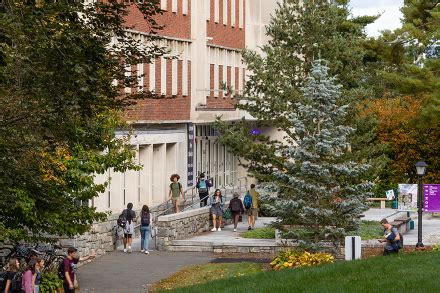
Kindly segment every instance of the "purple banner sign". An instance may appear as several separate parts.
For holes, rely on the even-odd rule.
[[[440,212],[440,184],[424,184],[424,211],[427,212]]]

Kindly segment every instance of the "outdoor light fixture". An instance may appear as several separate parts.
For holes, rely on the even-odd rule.
[[[426,167],[429,166],[423,161],[419,161],[414,165],[416,166],[417,174],[418,176],[422,176],[424,175],[426,171]]]
[[[426,171],[426,169],[428,165],[423,161],[418,161],[415,165],[418,177],[418,195],[417,199],[418,213],[418,241],[416,245],[417,248],[421,247],[425,247],[422,241],[422,217],[423,213],[422,209],[423,205],[423,197],[424,199],[423,190],[423,177]]]

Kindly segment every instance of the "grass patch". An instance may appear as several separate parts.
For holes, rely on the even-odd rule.
[[[378,239],[383,237],[383,230],[381,226],[378,221],[361,221],[360,226],[360,235],[362,240]],[[271,227],[264,227],[262,228],[257,228],[253,230],[249,230],[240,234],[240,236],[244,238],[265,239],[275,239],[275,229]]]
[[[257,263],[241,262],[243,263],[220,263],[199,265],[184,269],[181,271],[167,278],[160,281],[153,286],[153,291],[157,291],[166,290],[183,287],[186,287],[197,284],[201,284],[220,279],[243,277],[241,276],[256,274],[262,271],[263,264]]]
[[[378,221],[361,221],[360,224],[360,235],[362,240],[378,239],[383,237],[383,229]]]
[[[274,239],[275,237],[275,229],[271,227],[265,227],[261,228],[257,228],[253,230],[249,230],[240,234],[241,237],[246,238],[265,239]]]
[[[391,290],[398,292],[438,292],[438,268],[440,261],[440,252],[422,252],[402,254],[397,256],[377,257],[349,262],[339,262],[332,264],[288,270],[262,272],[242,277],[218,280],[204,284],[173,290],[172,292],[250,292],[383,292]]]

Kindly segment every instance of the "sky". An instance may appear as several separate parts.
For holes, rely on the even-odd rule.
[[[380,35],[380,31],[388,29],[391,30],[400,27],[400,19],[403,17],[399,9],[403,6],[403,0],[351,0],[350,3],[352,10],[353,15],[357,16],[360,15],[374,15],[382,13],[382,16],[373,23],[366,27],[366,31],[369,36],[376,36]]]

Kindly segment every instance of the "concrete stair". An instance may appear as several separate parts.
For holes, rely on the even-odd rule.
[[[199,246],[181,245],[172,245],[167,247],[167,251],[180,252],[213,252],[214,250],[215,249],[211,246]]]

